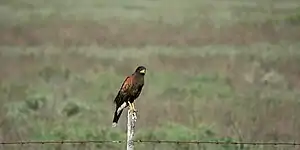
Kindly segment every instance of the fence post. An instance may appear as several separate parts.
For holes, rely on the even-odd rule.
[[[127,150],[134,150],[134,141],[133,143],[134,132],[135,124],[137,119],[136,112],[131,112],[129,108],[128,110],[127,119]]]

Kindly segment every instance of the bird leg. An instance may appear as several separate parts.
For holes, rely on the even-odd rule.
[[[136,110],[135,107],[134,103],[132,103],[132,107],[134,112],[138,111]]]
[[[129,102],[129,105],[130,109],[129,107],[130,111],[135,112],[137,110],[134,108],[134,104]]]
[[[132,105],[129,101],[128,104],[129,102],[129,110],[132,111],[133,110]]]

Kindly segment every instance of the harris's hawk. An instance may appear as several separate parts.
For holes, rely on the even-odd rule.
[[[112,126],[115,127],[117,127],[116,126],[124,108],[125,108],[128,106],[131,111],[136,111],[133,101],[138,98],[141,92],[144,85],[144,77],[146,73],[146,68],[143,66],[138,66],[133,74],[127,77],[124,81],[117,95],[114,100],[114,102],[116,105],[115,111],[113,119],[113,123]]]

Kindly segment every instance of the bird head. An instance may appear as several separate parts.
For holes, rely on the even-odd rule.
[[[142,66],[138,66],[135,71],[135,73],[143,75],[147,74],[146,73],[146,69],[147,71],[146,67]]]

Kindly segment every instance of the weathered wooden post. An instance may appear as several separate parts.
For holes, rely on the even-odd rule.
[[[134,132],[135,124],[137,120],[137,117],[136,112],[129,111],[131,110],[129,109],[128,108],[127,123],[127,150],[134,150],[134,141],[133,143]]]

